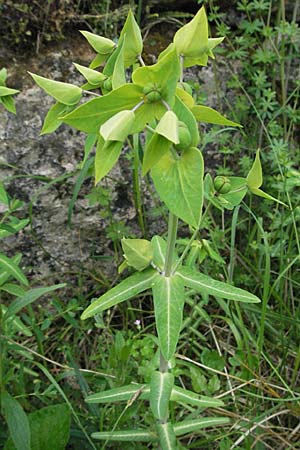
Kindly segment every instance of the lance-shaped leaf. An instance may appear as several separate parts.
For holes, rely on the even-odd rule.
[[[176,115],[173,111],[169,110],[163,116],[159,122],[155,130],[156,133],[162,136],[163,136],[170,141],[175,144],[179,144],[178,127],[178,119]]]
[[[178,84],[176,90],[176,96],[190,109],[192,109],[195,105],[195,101],[191,94],[181,87],[181,84]],[[186,84],[188,83],[183,83]]]
[[[177,386],[174,386],[171,395],[171,401],[174,401],[195,406],[202,408],[212,408],[221,407],[225,405],[221,400],[205,396],[201,396],[191,391],[181,388]]]
[[[226,283],[216,280],[210,277],[187,267],[182,267],[177,271],[178,277],[182,279],[186,287],[189,287],[203,294],[221,298],[243,302],[248,303],[257,303],[261,300],[256,296],[242,289],[238,288]]]
[[[153,257],[153,251],[152,247],[151,242],[145,239],[127,239],[123,238],[121,241],[122,247],[124,254],[124,256],[129,266],[133,267],[139,271],[143,270],[148,267]]]
[[[176,159],[171,153],[166,154],[152,169],[151,174],[156,189],[160,197],[165,203],[170,211],[184,221],[195,228],[199,225],[202,213],[203,199],[203,177],[204,167],[202,153],[196,148],[189,148],[183,152],[180,158]]]
[[[162,270],[164,269],[165,263],[165,258],[167,247],[167,242],[161,237],[156,235],[152,237],[151,242],[153,249],[153,261],[155,265],[156,266]]]
[[[12,397],[9,393],[3,390],[1,394],[1,406],[14,446],[16,450],[31,450],[30,439],[30,430],[28,418],[22,407],[19,402]]]
[[[99,181],[105,177],[113,167],[116,163],[121,153],[123,145],[123,142],[117,141],[106,141],[105,142],[101,135],[98,140],[96,151],[95,162],[95,185],[99,183]]]
[[[247,185],[251,192],[256,195],[281,204],[285,206],[287,206],[286,204],[266,193],[260,189],[259,189],[263,182],[262,168],[260,160],[260,155],[259,148],[256,153],[255,161],[254,162],[248,174],[246,181],[247,181]]]
[[[113,116],[103,124],[101,125],[100,129],[100,133],[106,141],[119,141],[123,142],[131,131],[133,124],[135,120],[135,113],[131,110],[124,110],[119,112]]]
[[[241,127],[241,125],[230,120],[229,120],[220,114],[220,113],[213,109],[209,107],[200,105],[195,105],[192,109],[192,113],[193,113],[197,121],[201,122],[221,125],[228,126],[234,126]]]
[[[1,270],[0,273],[0,285],[3,285],[11,276],[9,271],[5,269],[6,270]],[[19,254],[16,254],[11,258],[10,259],[14,264],[18,266],[22,258],[22,254],[18,253]],[[1,268],[3,269],[3,267]]]
[[[162,420],[166,418],[168,414],[170,397],[174,383],[174,375],[167,372],[162,372],[156,371],[151,374],[150,389],[150,407],[155,418]]]
[[[4,86],[5,84],[5,83],[7,76],[7,70],[6,68],[2,68],[0,71],[0,86]]]
[[[123,441],[132,442],[130,441],[139,442],[152,442],[157,441],[157,435],[149,431],[145,430],[135,429],[137,430],[125,430],[106,432],[98,432],[92,433],[91,438],[99,440],[119,441]]]
[[[172,51],[159,60],[157,63],[151,66],[140,67],[135,70],[132,75],[132,79],[135,84],[143,87],[151,85],[155,85],[160,89],[162,98],[171,106],[174,104],[174,98],[178,79],[180,75],[180,66],[178,57],[175,51]]]
[[[112,88],[115,89],[125,84],[126,84],[126,79],[124,65],[124,55],[125,51],[124,49],[126,40],[126,36],[124,35],[123,39],[121,44],[119,44],[118,51],[116,57],[112,75]]]
[[[14,114],[16,114],[16,109],[14,100],[12,96],[7,95],[7,96],[0,97],[0,103],[10,112]]]
[[[54,132],[62,123],[62,121],[58,118],[61,116],[67,113],[73,108],[62,103],[57,102],[50,108],[44,120],[43,126],[40,135],[42,135]]]
[[[18,316],[14,316],[16,317],[10,317],[6,324],[7,328],[6,329],[12,328],[13,332],[19,332],[23,334],[28,337],[30,337],[33,335],[29,328],[22,322]],[[7,310],[7,309],[4,305],[0,305],[0,315],[2,309],[2,316]],[[0,289],[1,291],[4,288],[4,286],[3,285]]]
[[[74,105],[80,101],[82,94],[82,89],[77,86],[68,83],[60,82],[48,79],[32,73],[28,72],[33,78],[36,83],[48,94],[54,98],[59,102],[70,106]]]
[[[189,433],[196,432],[205,428],[219,426],[226,425],[230,424],[230,419],[226,417],[208,417],[194,420],[189,420],[183,421],[174,425],[174,431],[176,436],[181,436]]]
[[[2,320],[7,320],[11,316],[16,314],[23,308],[29,305],[42,296],[51,292],[58,289],[65,287],[65,284],[60,284],[42,288],[37,288],[27,291],[25,295],[14,300],[9,306]]]
[[[111,53],[115,47],[115,43],[111,40],[107,38],[103,37],[87,31],[80,30],[80,32],[87,40],[91,46],[98,54],[103,55],[107,55]]]
[[[0,84],[0,97],[10,96],[20,92],[20,91],[15,89],[9,88],[5,86],[1,86]]]
[[[136,273],[132,275],[104,294],[96,300],[92,302],[90,306],[82,313],[81,318],[83,320],[93,316],[98,313],[128,299],[132,298],[138,294],[150,288],[153,284],[159,275],[154,269],[149,269],[143,272]]]
[[[134,17],[133,13],[130,9],[123,28],[120,35],[119,41],[122,42],[126,34],[126,42],[124,50],[124,58],[125,68],[135,63],[139,55],[141,55],[143,47],[143,42],[140,29]]]
[[[155,132],[147,143],[145,148],[143,160],[142,171],[144,177],[150,169],[151,170],[163,156],[169,152],[171,146],[171,142],[167,139],[159,134]]]
[[[176,436],[174,430],[173,425],[170,421],[166,423],[162,423],[162,424],[158,423],[156,427],[157,427],[157,431],[158,433],[160,446],[162,450],[173,450],[177,448],[176,441],[177,443]]]
[[[208,51],[208,23],[206,13],[204,7],[202,7],[190,22],[185,25],[178,30],[175,35],[173,41],[175,45],[177,53],[186,57],[195,58],[199,58]]]
[[[151,243],[153,250],[153,261],[154,265],[160,269],[161,271],[164,269],[165,263],[165,258],[167,250],[167,242],[161,237],[157,235],[156,235],[151,238]],[[177,253],[175,253],[174,258],[174,263],[178,262],[178,257]]]
[[[174,111],[176,114],[179,120],[185,123],[188,128],[191,135],[192,140],[191,141],[191,145],[192,147],[196,147],[199,143],[200,138],[199,135],[198,126],[194,116],[191,111],[180,98],[176,96],[175,100]]]
[[[128,84],[112,91],[108,95],[93,99],[80,106],[65,116],[61,117],[62,121],[76,128],[81,131],[84,131],[91,134],[98,133],[100,126],[117,113],[123,110],[130,110],[141,101],[142,95],[142,89],[139,87],[132,84]]]
[[[134,384],[136,385],[131,384],[131,385],[124,386],[104,391],[99,392],[95,394],[90,395],[85,398],[86,403],[110,403],[123,401],[127,401],[134,398],[149,399],[150,391],[150,387],[145,385],[139,384]]]
[[[166,277],[158,274],[153,287],[153,293],[155,316],[156,326],[160,347],[162,354],[167,361],[171,359],[175,352],[181,329],[184,301],[184,284],[181,279],[181,278],[176,275]]]
[[[0,268],[1,268],[7,273],[14,278],[23,284],[27,286],[28,286],[29,283],[26,277],[16,263],[10,258],[9,258],[0,252]]]
[[[76,68],[84,77],[88,82],[90,84],[95,86],[99,86],[106,78],[107,77],[103,74],[95,70],[86,67],[76,63],[73,63]]]

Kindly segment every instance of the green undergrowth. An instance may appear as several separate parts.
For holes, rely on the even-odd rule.
[[[223,402],[205,409],[195,404],[176,403],[170,396],[169,424],[208,418],[225,419],[220,425],[190,431],[175,448],[237,450],[299,449],[300,388],[299,383],[300,345],[299,206],[299,59],[300,34],[296,22],[298,3],[261,0],[233,2],[240,22],[231,29],[220,2],[204,1],[212,34],[226,37],[210,64],[214,78],[215,105],[211,103],[195,80],[188,76],[181,81],[184,92],[191,94],[196,104],[217,108],[222,114],[223,125],[202,123],[204,111],[208,118],[211,110],[192,109],[199,123],[200,137],[199,144],[208,172],[204,182],[204,206],[200,232],[193,222],[194,216],[183,211],[175,248],[184,258],[186,270],[201,270],[202,274],[248,291],[261,298],[261,303],[228,302],[209,291],[200,293],[191,282],[184,292],[184,317],[176,351],[170,356],[169,365],[178,387],[191,391],[198,396],[212,397]],[[41,291],[39,280],[32,280],[20,263],[22,255],[0,254],[0,290],[2,316],[0,342],[1,359],[2,413],[7,420],[0,430],[0,441],[5,449],[20,449],[18,440],[7,440],[16,425],[11,411],[16,411],[17,422],[34,434],[47,436],[45,422],[57,427],[63,415],[66,421],[61,428],[60,443],[43,443],[31,448],[83,449],[134,449],[157,448],[154,444],[135,440],[120,442],[110,440],[117,430],[153,429],[153,404],[146,389],[161,360],[159,348],[164,346],[155,329],[155,309],[149,284],[130,301],[125,301],[106,310],[97,309],[95,317],[82,321],[80,315],[93,306],[91,302],[131,274],[130,263],[136,250],[128,240],[137,234],[127,221],[116,221],[110,193],[104,182],[99,182],[87,196],[90,206],[98,205],[101,217],[107,221],[106,237],[112,251],[110,259],[105,261],[92,254],[95,269],[73,268],[72,277],[77,281],[71,286],[53,285]],[[129,140],[125,157],[133,175],[133,204],[136,210],[139,239],[143,239],[143,257],[147,262],[152,221],[161,220],[163,238],[167,238],[167,207],[160,202],[162,178],[152,167],[157,195],[147,174],[144,181],[150,193],[151,209],[139,187],[141,142],[135,138]],[[22,229],[29,235],[32,209],[25,216],[22,202],[9,196],[6,182],[0,184],[0,202],[5,206],[1,218],[0,237],[4,239]],[[94,143],[91,137],[85,148],[85,159],[78,170],[68,213],[70,225],[78,194],[85,180],[94,176],[92,164],[88,165]],[[117,403],[105,403],[103,399],[94,401],[93,394],[107,392],[111,395],[121,395],[124,386],[133,390]],[[3,89],[2,103],[14,113],[13,98],[16,93]],[[102,269],[106,263],[115,265],[115,277],[109,280]],[[103,441],[93,440],[99,430],[108,434]],[[248,195],[239,199],[229,197],[234,187],[235,196],[247,190]],[[48,294],[48,303],[34,302],[42,294]],[[76,106],[70,105],[61,109],[65,115]],[[45,182],[45,186],[64,182],[58,179]],[[169,198],[162,192],[162,199],[169,208]],[[120,121],[121,141],[126,134]],[[113,131],[109,127],[101,133],[106,136]],[[106,88],[101,78],[99,85],[107,95]],[[25,299],[21,306],[13,297]],[[144,271],[143,262],[134,269]],[[40,77],[34,75],[37,83],[44,84]],[[218,155],[217,163],[211,158],[212,153]],[[5,89],[6,73],[1,72]],[[158,123],[151,123],[148,134]],[[144,95],[159,93],[152,89]],[[144,159],[143,172],[148,169]]]

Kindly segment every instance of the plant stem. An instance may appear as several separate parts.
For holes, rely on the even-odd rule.
[[[143,206],[141,193],[139,179],[139,135],[134,133],[133,138],[134,163],[133,177],[134,189],[134,198],[135,208],[137,213],[139,225],[141,229],[143,237],[146,237],[146,228],[145,224]]]

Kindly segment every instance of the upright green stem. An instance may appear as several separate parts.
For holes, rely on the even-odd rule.
[[[142,199],[139,180],[139,164],[140,166],[139,157],[139,135],[134,133],[133,138],[134,161],[133,179],[134,187],[134,200],[136,211],[138,216],[138,220],[143,236],[146,237],[146,228],[144,219]]]

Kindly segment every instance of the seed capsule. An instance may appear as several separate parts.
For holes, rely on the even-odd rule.
[[[191,145],[192,140],[190,132],[187,126],[184,122],[180,121],[179,122],[178,127],[179,143],[175,145],[175,148],[178,150],[184,150],[190,147]]]
[[[214,187],[218,193],[223,194],[224,194],[228,193],[231,189],[231,183],[229,179],[227,177],[223,176],[217,176],[214,180]]]
[[[148,102],[151,103],[158,101],[161,99],[161,91],[159,87],[153,84],[148,84],[143,88],[143,92]]]
[[[103,87],[105,91],[109,91],[109,93],[112,89],[112,82],[111,78],[109,78],[105,80],[103,84]]]

